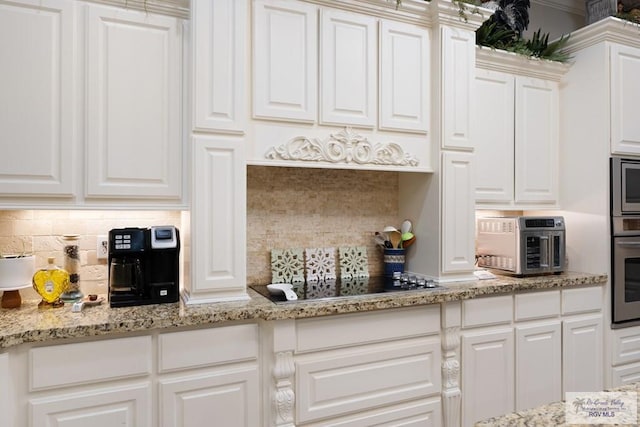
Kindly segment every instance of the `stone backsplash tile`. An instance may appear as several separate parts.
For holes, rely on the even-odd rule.
[[[382,253],[372,241],[373,234],[387,225],[399,226],[398,207],[398,173],[327,169],[313,169],[249,166],[247,180],[247,241],[248,251],[247,280],[249,284],[260,284],[269,283],[271,279],[270,254],[272,249],[358,246],[366,246],[371,275],[382,273]],[[339,259],[335,263],[339,270]]]

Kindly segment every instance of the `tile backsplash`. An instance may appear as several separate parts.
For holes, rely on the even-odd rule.
[[[0,210],[0,254],[12,254],[25,252],[35,254],[36,269],[46,266],[48,257],[55,256],[57,265],[63,267],[63,256],[62,251],[64,244],[61,235],[70,234],[78,234],[81,266],[80,275],[80,284],[82,292],[106,294],[107,290],[107,261],[97,259],[96,253],[97,235],[107,235],[110,229],[124,227],[145,227],[153,225],[174,225],[181,228],[182,215],[181,211],[103,211],[67,210],[16,210],[6,211]],[[34,290],[30,289],[20,290],[23,298],[38,297]]]
[[[374,233],[389,225],[400,226],[398,199],[399,173],[395,172],[362,171],[330,169],[292,168],[249,166],[247,178],[247,244],[248,248],[247,277],[248,284],[268,284],[271,278],[270,253],[272,249],[337,247],[346,246],[366,246],[370,275],[382,274],[382,253],[372,240]],[[335,268],[339,270],[338,259]]]
[[[271,281],[270,253],[272,249],[366,246],[371,275],[382,273],[382,253],[372,240],[374,232],[383,229],[385,225],[399,226],[401,220],[398,216],[398,173],[326,169],[313,169],[249,166],[247,176],[247,284],[265,284]],[[189,235],[188,212],[172,211],[42,210],[0,210],[0,253],[7,254],[27,252],[36,255],[36,268],[44,267],[49,256],[55,256],[57,265],[62,266],[63,234],[78,234],[81,263],[80,278],[82,292],[106,294],[107,290],[107,260],[98,260],[96,254],[97,236],[108,234],[109,229],[129,226],[174,225],[180,228],[185,267],[189,264]],[[23,298],[37,298],[36,292],[29,288],[21,291]],[[337,259],[336,268],[339,272],[339,264]]]

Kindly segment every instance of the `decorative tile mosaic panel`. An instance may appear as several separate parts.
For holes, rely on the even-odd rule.
[[[272,276],[271,283],[283,283],[300,284],[304,283],[304,265],[303,250],[300,248],[292,248],[288,249],[273,249],[271,252],[271,268]]]
[[[340,247],[339,250],[340,276],[342,280],[361,277],[365,278],[369,277],[367,251],[366,247],[362,246],[356,247]]]
[[[307,248],[305,251],[305,259],[307,283],[328,280],[336,280],[335,255],[335,248]]]

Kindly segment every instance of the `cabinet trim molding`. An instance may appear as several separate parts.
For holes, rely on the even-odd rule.
[[[395,143],[372,143],[364,136],[354,131],[349,126],[323,139],[298,136],[279,146],[272,146],[264,156],[268,159],[273,159],[317,162],[322,161],[334,163],[409,166],[419,166],[419,161],[416,156],[403,150],[401,146]]]

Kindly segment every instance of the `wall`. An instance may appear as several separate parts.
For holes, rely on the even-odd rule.
[[[65,234],[80,234],[79,246],[81,262],[80,279],[81,290],[86,294],[91,293],[107,294],[107,277],[106,260],[98,260],[96,256],[97,235],[107,235],[110,229],[125,227],[144,227],[154,225],[174,225],[180,228],[182,216],[180,211],[89,211],[67,210],[27,210],[5,211],[0,210],[0,253],[5,254],[27,252],[36,255],[36,269],[46,266],[48,257],[55,256],[57,265],[62,266],[63,262],[62,249],[64,245],[61,236]],[[23,298],[39,298],[31,288],[20,291]]]
[[[530,38],[534,32],[540,29],[542,34],[549,33],[549,39],[554,40],[584,26],[585,22],[584,10],[577,11],[575,7],[560,7],[559,5],[532,1],[529,13],[530,23],[526,32],[524,33],[525,37]],[[580,6],[584,7],[584,3]]]
[[[344,170],[267,167],[249,166],[247,180],[247,237],[248,253],[247,280],[249,284],[265,284],[270,282],[270,249],[354,246],[367,246],[370,275],[382,273],[382,255],[380,250],[373,242],[373,234],[389,224],[399,228],[401,220],[398,216],[398,173]],[[336,268],[339,272],[339,264],[337,259]]]

